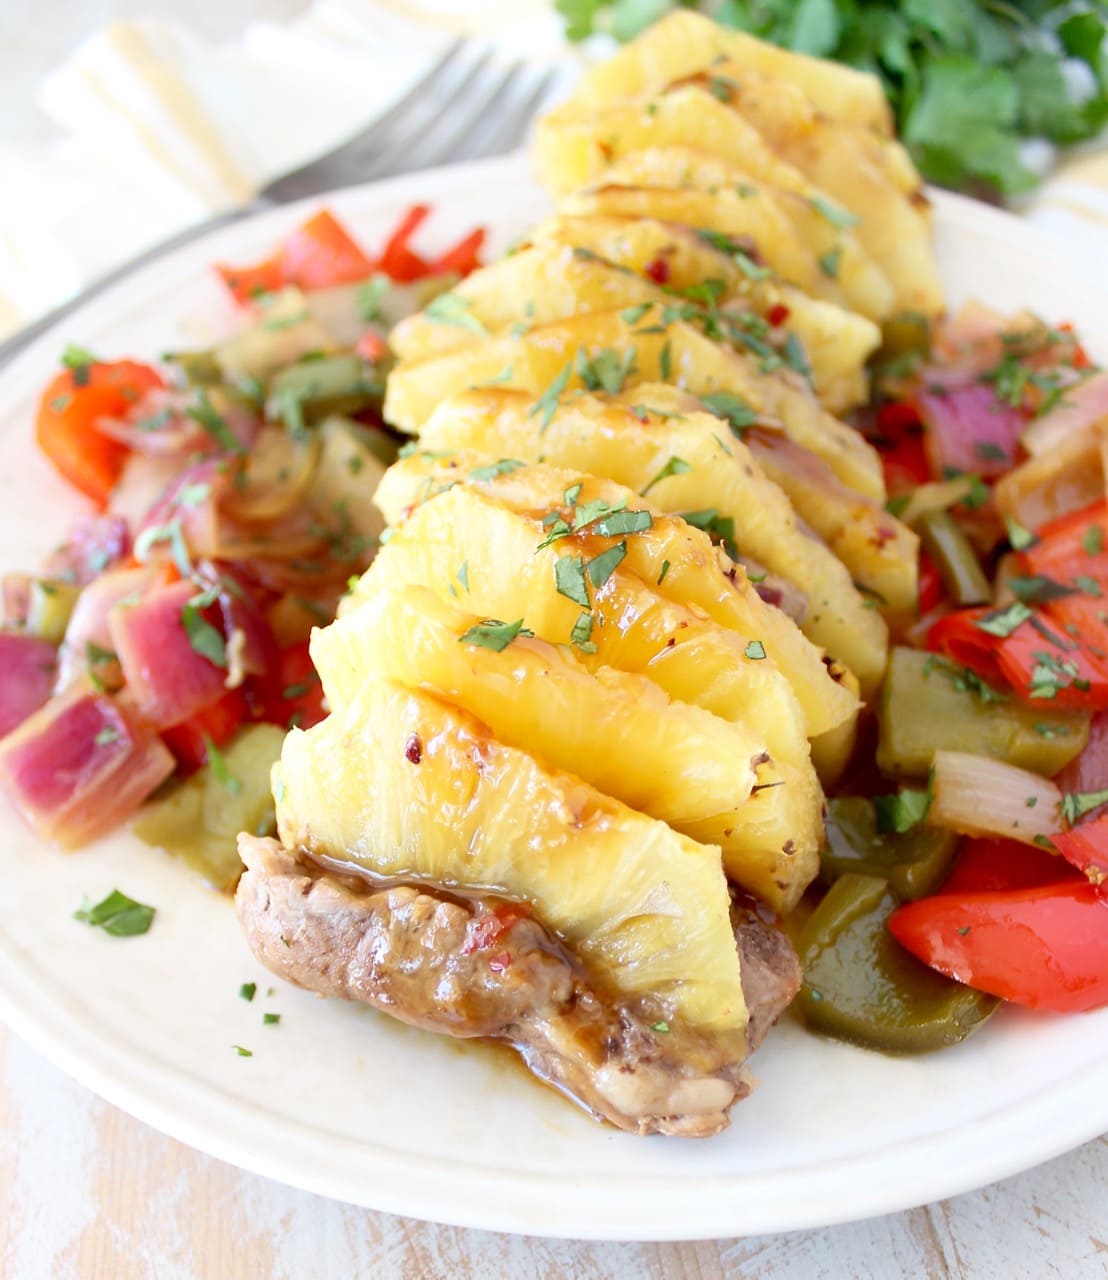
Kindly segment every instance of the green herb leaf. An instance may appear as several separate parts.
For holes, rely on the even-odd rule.
[[[1073,792],[1064,794],[1061,803],[1061,816],[1066,823],[1071,826],[1078,822],[1084,816],[1108,802],[1108,788],[1100,791],[1080,793]]]
[[[558,406],[559,397],[565,390],[573,371],[573,361],[566,364],[529,410],[529,416],[540,416],[540,435],[546,431]]]
[[[618,511],[608,515],[601,516],[593,525],[593,532],[601,536],[622,536],[647,530],[653,526],[653,518],[650,512],[642,510],[634,511]]]
[[[468,473],[468,478],[476,482],[488,482],[499,476],[509,474],[521,468],[525,467],[525,463],[517,459],[505,458],[490,464],[475,468]]]
[[[662,563],[659,575],[657,579],[657,585],[661,585],[670,570],[671,564],[668,559],[664,559]]]
[[[652,488],[665,479],[672,476],[686,474],[692,470],[691,466],[684,460],[676,456],[671,456],[666,463],[656,474],[641,491],[641,496],[646,496]]]
[[[625,540],[616,544],[589,561],[586,566],[587,574],[594,587],[601,588],[627,555],[627,545]]]
[[[494,619],[487,619],[475,624],[459,637],[459,642],[486,648],[500,653],[519,636],[533,636],[533,632],[523,627],[523,619],[508,623]]]
[[[855,214],[821,197],[813,197],[809,199],[810,206],[827,221],[837,228],[846,229],[859,225],[860,220]]]
[[[392,287],[392,283],[388,276],[383,274],[377,274],[357,287],[355,298],[356,305],[360,319],[367,323],[383,321],[384,317],[381,308],[381,303]]]
[[[578,350],[575,367],[586,389],[593,392],[601,390],[611,395],[619,394],[626,380],[634,371],[636,348],[632,345],[621,352],[611,348],[604,348],[597,351],[590,357],[583,347]]]
[[[448,292],[439,295],[430,302],[424,311],[425,317],[437,323],[465,329],[483,337],[488,336],[488,331],[482,322],[472,314],[472,301],[453,292]]]
[[[248,1002],[252,1002],[255,996],[257,989],[257,983],[250,982],[241,984],[239,990],[239,997]]]
[[[877,831],[884,833],[904,833],[920,825],[929,811],[932,799],[932,788],[930,784],[926,790],[904,789],[895,794],[873,797],[877,821]]]
[[[753,640],[748,642],[745,648],[745,655],[748,659],[757,660],[761,660],[766,658],[766,651],[763,642],[759,640]]]
[[[1004,638],[1011,635],[1033,616],[1033,611],[1025,604],[1018,600],[1005,608],[991,611],[973,622],[976,628],[991,635]]]
[[[629,326],[636,325],[651,308],[652,304],[649,302],[644,302],[620,311],[620,317],[623,322]]]
[[[223,451],[238,454],[245,453],[244,447],[225,420],[212,405],[206,391],[200,390],[197,394],[196,403],[186,409],[186,416],[199,424]]]
[[[137,936],[146,933],[150,928],[156,913],[155,908],[140,903],[118,890],[114,890],[94,907],[86,897],[80,908],[74,914],[74,918],[111,935],[121,937]]]
[[[280,1023],[281,1015],[277,1013],[265,1012],[263,1015],[263,1025],[276,1025]]]
[[[1104,529],[1102,525],[1094,524],[1087,527],[1082,538],[1082,546],[1085,552],[1091,556],[1099,555],[1104,550]]]
[[[841,246],[837,246],[819,256],[818,260],[820,268],[824,275],[831,279],[838,279],[843,250]]]
[[[755,425],[758,420],[757,414],[750,405],[737,394],[727,391],[717,391],[701,397],[701,401],[712,414],[727,421],[734,433],[739,436],[745,428]]]
[[[572,629],[570,637],[571,643],[585,653],[590,654],[595,653],[597,646],[591,640],[594,623],[594,616],[587,611],[579,615]]]
[[[1037,541],[1035,534],[1010,517],[1005,517],[1005,521],[1008,539],[1013,549],[1020,551],[1027,549]]]
[[[239,796],[242,791],[242,782],[231,773],[225,757],[208,735],[204,735],[204,741],[207,763],[213,778],[232,796]]]
[[[181,615],[182,625],[190,644],[194,651],[217,667],[224,669],[228,667],[226,643],[222,633],[205,619],[201,611],[203,605],[197,603],[199,597],[195,597],[183,606]]]
[[[557,592],[569,599],[588,608],[590,604],[585,575],[585,565],[582,557],[566,556],[558,559],[555,564],[555,579]]]

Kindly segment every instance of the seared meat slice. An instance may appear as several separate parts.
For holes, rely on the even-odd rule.
[[[238,847],[246,868],[236,892],[236,909],[253,952],[273,973],[320,994],[361,1001],[416,1026],[462,1037],[496,1038],[514,1044],[530,1069],[603,1119],[631,1132],[710,1136],[728,1124],[728,1107],[750,1091],[742,1063],[798,989],[801,972],[788,941],[747,911],[736,926],[750,1019],[746,1033],[706,1034],[664,1024],[661,1013],[613,999],[593,985],[566,947],[521,908],[494,898],[459,898],[420,884],[377,886],[356,874],[340,874],[268,840],[243,834]]]

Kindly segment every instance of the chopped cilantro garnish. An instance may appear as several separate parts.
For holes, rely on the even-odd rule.
[[[124,937],[141,935],[149,930],[156,913],[155,908],[140,903],[118,890],[114,890],[95,906],[86,898],[79,909],[74,914],[74,918],[113,936]]]
[[[235,1044],[231,1046],[234,1049],[238,1056],[245,1058],[251,1058],[254,1052],[240,1045]]]
[[[489,333],[486,327],[472,312],[472,301],[456,293],[448,292],[439,295],[425,308],[424,315],[433,322],[465,329],[483,337]]]
[[[643,497],[659,483],[669,477],[677,475],[687,474],[691,469],[690,465],[684,460],[673,455],[640,492]]]
[[[360,319],[367,323],[384,320],[380,303],[390,290],[392,282],[387,275],[377,274],[357,287],[355,301]]]
[[[496,652],[502,651],[519,636],[533,636],[533,632],[523,627],[523,619],[518,619],[513,622],[505,622],[494,619],[486,619],[473,625],[459,637],[459,642],[487,648]]]
[[[748,659],[757,660],[761,660],[766,658],[766,651],[763,642],[759,640],[753,640],[748,642],[745,648],[745,655]]]
[[[263,1015],[263,1025],[276,1025],[280,1023],[281,1015],[277,1013],[265,1012]]]
[[[996,637],[1008,637],[1032,617],[1032,610],[1021,601],[1018,600],[1005,608],[991,611],[974,621],[974,627]]]
[[[663,382],[670,382],[672,375],[672,352],[670,340],[667,339],[660,354],[659,361],[659,368],[660,376]]]
[[[565,390],[573,371],[573,361],[565,365],[538,399],[529,409],[529,416],[540,416],[540,434],[545,433],[558,406],[559,397]]]
[[[464,590],[469,591],[468,561],[463,561],[459,567],[456,574],[457,580]]]
[[[921,824],[929,811],[933,796],[933,776],[925,790],[904,789],[893,795],[875,796],[874,801],[878,831],[884,833],[904,833]]]
[[[257,983],[250,982],[241,984],[239,990],[239,997],[248,1002],[252,1002],[255,996],[257,989]]]
[[[566,556],[558,559],[555,564],[555,579],[557,592],[569,599],[588,608],[590,601],[586,581],[584,561],[582,557]]]
[[[190,644],[194,651],[217,667],[227,669],[228,663],[225,639],[221,632],[205,619],[201,610],[204,606],[197,603],[198,598],[194,597],[183,605],[181,616],[182,625]]]
[[[650,309],[652,305],[649,301],[626,308],[620,312],[620,317],[623,322],[629,326],[637,324]]]
[[[575,506],[577,502],[583,487],[582,481],[568,487],[564,492],[564,500],[567,506]]]
[[[843,250],[841,246],[837,246],[818,256],[818,260],[821,271],[829,279],[838,279]]]
[[[1029,548],[1036,540],[1036,535],[1031,531],[1010,517],[1005,517],[1005,521],[1008,539],[1013,549],[1021,551]]]
[[[585,653],[591,654],[596,652],[596,644],[591,639],[595,617],[590,612],[583,612],[578,617],[572,629],[570,637],[571,643]]]
[[[856,215],[838,205],[819,197],[813,197],[808,200],[811,207],[827,221],[837,228],[846,229],[859,225],[860,220]]]
[[[245,451],[241,442],[231,429],[227,422],[212,405],[206,391],[200,390],[197,394],[196,403],[186,409],[186,415],[201,426],[219,447],[226,452],[241,454]]]
[[[492,480],[501,475],[505,475],[524,467],[525,463],[517,459],[505,458],[492,463],[475,468],[469,472],[468,477],[471,481],[484,482]]]
[[[242,791],[242,782],[230,772],[225,756],[220,751],[210,737],[204,734],[204,744],[208,766],[214,779],[232,796],[239,796]]]
[[[625,540],[616,544],[589,561],[586,566],[587,574],[594,587],[598,588],[602,587],[626,556],[627,552],[627,544]]]
[[[602,516],[595,521],[593,531],[602,536],[622,536],[644,531],[651,528],[653,524],[653,518],[650,512],[641,510],[634,511],[618,511]]]
[[[1099,555],[1104,550],[1104,527],[1098,524],[1094,524],[1087,527],[1082,538],[1082,546],[1085,552],[1091,556]]]
[[[633,345],[621,352],[612,348],[602,348],[590,357],[583,347],[578,349],[575,365],[576,370],[587,390],[593,392],[601,390],[612,395],[618,394],[622,389],[628,377],[634,373],[636,349]]]
[[[746,428],[755,424],[758,419],[757,414],[743,398],[733,392],[719,391],[702,396],[701,401],[710,412],[728,422],[733,432],[738,436]]]
[[[668,559],[664,559],[662,563],[659,575],[657,579],[657,585],[661,585],[670,570],[671,564]]]
[[[1071,826],[1092,811],[1108,802],[1108,789],[1083,793],[1075,792],[1065,793],[1062,799],[1060,812],[1064,821]]]

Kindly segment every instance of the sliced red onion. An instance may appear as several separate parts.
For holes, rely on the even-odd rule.
[[[43,568],[43,576],[83,586],[127,556],[130,550],[130,535],[125,521],[117,515],[98,515],[84,518],[73,525],[66,541],[51,554]]]
[[[1094,425],[1108,420],[1108,372],[1099,372],[1066,389],[1063,398],[1055,407],[1034,420],[1023,433],[1022,443],[1031,454],[1037,456],[1049,451],[1064,441]]]
[[[93,425],[98,432],[124,444],[139,454],[178,457],[210,447],[210,438],[198,421],[188,415],[186,411],[192,397],[179,391],[158,388],[149,392],[121,418],[98,418]]]
[[[1025,417],[1020,410],[998,401],[991,386],[975,383],[951,388],[941,395],[926,390],[918,398],[919,410],[927,428],[926,443],[935,474],[964,473],[989,477],[1001,475],[1012,467],[1018,454]]]
[[[60,651],[56,690],[62,691],[91,672],[97,679],[110,686],[118,683],[118,664],[111,662],[112,671],[105,670],[105,655],[113,651],[113,643],[108,622],[110,611],[122,601],[131,599],[137,602],[161,576],[157,568],[144,566],[130,569],[116,569],[102,575],[81,591],[69,621]]]
[[[0,632],[0,738],[8,734],[46,702],[50,695],[54,683],[57,655],[53,646],[40,638],[17,632]]]
[[[77,689],[48,702],[0,743],[0,781],[21,813],[40,837],[72,848],[119,825],[174,769],[174,759],[160,739],[126,712],[120,704],[104,694]]]
[[[108,620],[112,646],[119,659],[127,689],[144,720],[161,729],[180,723],[216,700],[225,692],[227,672],[226,638],[218,626],[211,623],[212,605],[202,609],[193,604],[199,592],[191,581],[179,581],[150,591],[135,604],[120,604],[111,610]]]

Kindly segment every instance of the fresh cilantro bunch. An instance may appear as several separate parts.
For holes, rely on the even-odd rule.
[[[721,22],[796,51],[831,58],[880,75],[894,110],[900,134],[924,176],[934,183],[986,196],[1011,196],[1032,188],[1038,180],[1021,159],[1020,141],[1040,137],[1062,146],[1093,137],[1108,123],[1108,4],[1101,0],[873,0],[642,0],[555,0],[570,40],[581,40],[596,30],[626,41],[679,4],[699,8]]]

